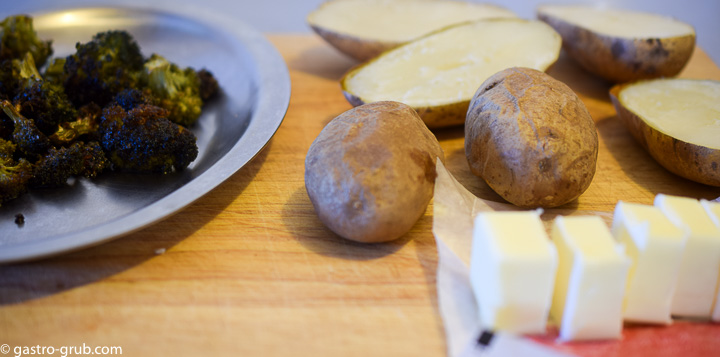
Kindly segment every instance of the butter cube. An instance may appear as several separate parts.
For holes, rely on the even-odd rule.
[[[540,218],[540,211],[525,211],[523,212],[488,212],[479,214],[475,219],[470,268],[470,280],[478,304],[480,321],[483,328],[523,334],[545,333],[553,290],[553,286],[557,264],[557,255]]]
[[[613,339],[620,338],[623,324],[622,304],[630,262],[616,243],[607,227],[601,218],[596,216],[578,217],[564,217],[560,216],[555,219],[551,235],[558,254],[558,265],[551,311],[551,315],[560,326],[559,333],[560,340],[567,341],[572,340]]]
[[[720,273],[720,229],[714,225],[698,200],[690,198],[672,196],[660,194],[655,197],[655,203],[671,221],[685,231],[687,238],[679,272],[678,281],[672,304],[672,314],[678,316],[704,318],[711,318],[713,303],[717,289],[718,277]]]
[[[623,245],[625,252],[632,260],[627,282],[623,310],[624,320],[647,323],[670,324],[672,299],[675,293],[686,237],[685,233],[665,216],[659,208],[648,205],[621,202],[616,205],[613,221],[612,232],[615,239]]]
[[[720,203],[705,200],[701,200],[701,204],[708,214],[716,227],[720,227]],[[714,321],[720,322],[720,281],[716,292],[714,305],[711,318]]]

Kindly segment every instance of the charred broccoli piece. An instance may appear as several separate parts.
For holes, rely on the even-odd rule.
[[[137,44],[130,34],[124,31],[109,31],[96,34],[90,42],[76,45],[76,53],[67,57],[64,66],[65,77],[64,82],[65,91],[72,102],[78,107],[88,103],[94,102],[102,107],[108,104],[116,94],[125,89],[137,86],[143,69],[144,59]]]
[[[198,151],[195,135],[183,127],[174,123],[167,119],[168,111],[162,108],[147,104],[139,104],[127,111],[119,104],[115,103],[104,108],[100,123],[101,144],[107,155],[113,170],[141,172],[154,172],[167,173],[184,169],[197,157]]]
[[[57,130],[59,124],[77,119],[78,113],[61,88],[48,82],[42,81],[37,81],[30,86],[20,91],[14,99],[14,104],[19,110],[20,114],[28,118],[33,118],[35,124],[40,131],[47,135],[51,134]]]
[[[219,85],[217,81],[211,72],[205,69],[201,69],[198,74],[200,81],[200,95],[203,101],[206,102],[214,98],[218,94],[219,90]]]
[[[51,134],[57,130],[58,124],[68,121],[74,120],[77,116],[77,111],[67,97],[62,86],[44,80],[35,66],[32,55],[29,53],[20,65],[19,77],[21,82],[18,86],[20,89],[13,100],[14,104],[18,109],[21,114],[27,118],[32,118],[40,131],[47,135]]]
[[[43,75],[44,80],[52,83],[58,86],[62,86],[67,76],[64,67],[66,62],[66,58],[54,58],[47,67]]]
[[[21,59],[8,59],[0,62],[0,96],[4,99],[10,100],[14,98],[20,90],[30,86],[42,78],[37,69],[32,54],[29,53]]]
[[[34,164],[32,172],[32,177],[28,184],[32,187],[56,187],[65,185],[70,177],[81,176],[89,178],[93,178],[103,171],[108,166],[108,162],[100,145],[96,142],[76,142],[68,147],[52,148]]]
[[[27,118],[20,114],[17,108],[8,101],[6,100],[0,102],[0,106],[8,117],[12,120],[14,127],[12,134],[12,141],[16,144],[18,149],[27,157],[34,157],[42,154],[46,152],[50,146],[50,142],[47,136],[38,129],[33,120]]]
[[[0,63],[0,100],[11,100],[15,95],[18,89],[18,80],[17,80],[19,72],[18,67],[14,65],[13,60],[2,60]]]
[[[155,100],[155,104],[169,111],[169,120],[184,126],[189,126],[197,120],[201,113],[205,98],[210,99],[218,90],[217,83],[209,71],[196,72],[191,66],[184,69],[154,53],[144,64],[148,92]]]
[[[53,53],[51,41],[44,41],[40,40],[35,31],[33,25],[33,18],[23,15],[6,17],[0,24],[0,59],[22,59],[27,53],[31,53],[40,68],[46,61]]]
[[[140,91],[136,89],[128,89],[121,92],[114,98],[114,102],[122,107],[125,111],[129,111],[139,105],[144,104],[152,104],[153,100]]]
[[[17,59],[13,60],[16,64],[14,65],[18,66],[18,71],[17,76],[19,83],[19,87],[22,88],[32,85],[34,82],[43,80],[37,68],[37,64],[32,53],[28,53],[21,59]]]
[[[87,141],[99,141],[99,136],[98,132],[99,124],[99,118],[102,113],[102,109],[93,102],[82,107],[78,111],[78,116],[77,120],[65,122],[60,124],[56,132],[49,136],[49,140],[56,145],[66,146],[80,139]]]
[[[100,141],[99,129],[100,118],[102,114],[102,109],[93,102],[78,109],[79,114],[77,120],[61,123],[56,132],[49,136],[50,141],[55,145],[66,146],[78,140],[89,141]],[[150,101],[139,91],[135,89],[129,89],[121,92],[112,100],[125,110],[128,111],[141,104],[150,104]]]
[[[0,139],[0,203],[16,198],[27,190],[28,183],[32,176],[32,166],[29,162],[22,158],[17,161],[13,159],[16,147],[11,141]]]

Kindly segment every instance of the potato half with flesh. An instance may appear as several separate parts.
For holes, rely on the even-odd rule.
[[[673,79],[657,79],[616,86],[611,89],[611,98],[618,114],[636,140],[641,144],[656,161],[668,170],[678,175],[694,181],[713,186],[720,186],[720,82],[711,80]]]
[[[436,159],[444,160],[444,154],[437,140],[412,108],[398,102],[377,102],[351,109],[332,120],[322,131],[312,144],[307,154],[305,164],[305,183],[307,192],[320,219],[325,225],[340,236],[354,241],[371,243],[393,240],[407,233],[424,212],[433,194]]]
[[[465,127],[465,153],[472,172],[483,179],[493,190],[510,203],[525,208],[558,206],[574,200],[586,190],[594,177],[598,152],[598,138],[594,122],[583,102],[568,86],[544,73],[533,69],[523,68],[509,68],[492,76],[481,86],[470,104]]]
[[[561,45],[561,38],[552,28],[542,22],[517,19],[487,19],[452,26],[386,52],[372,60],[349,71],[340,82],[346,99],[355,106],[376,101],[389,100],[405,103],[416,110],[428,127],[432,128],[463,124],[469,103],[473,95],[482,82],[494,73],[511,66],[529,67],[545,71],[557,60]]]
[[[426,0],[334,0],[322,4],[307,16],[307,21],[313,30],[336,49],[360,61],[365,61],[387,50],[426,34],[453,24],[485,18],[506,17],[516,17],[515,13],[495,5],[447,0],[430,1]]]
[[[693,52],[695,44],[695,32],[692,26],[669,17],[652,14],[622,10],[604,9],[579,5],[548,5],[539,7],[537,11],[539,19],[548,23],[562,36],[563,46],[569,55],[588,71],[607,80],[614,82],[625,82],[644,79],[675,76],[682,70],[689,60]]]

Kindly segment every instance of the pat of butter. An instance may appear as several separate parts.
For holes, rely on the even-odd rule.
[[[705,200],[701,200],[701,204],[704,208],[717,228],[720,227],[720,203]],[[714,307],[712,311],[712,315],[711,317],[713,321],[720,322],[720,281],[719,281],[715,297]]]
[[[470,280],[478,304],[480,321],[483,328],[516,333],[545,333],[552,295],[557,262],[557,255],[540,219],[540,211],[526,211],[522,212],[488,212],[479,214],[475,219],[470,269]]]
[[[677,285],[672,304],[672,315],[688,317],[710,318],[720,271],[720,230],[713,223],[698,200],[690,198],[672,196],[660,194],[655,197],[655,203],[672,222],[683,229],[687,235],[687,239],[681,263]]]
[[[573,340],[609,339],[620,338],[623,324],[622,309],[623,298],[630,261],[624,254],[613,238],[609,229],[600,217],[595,216],[579,217],[559,217],[554,220],[551,236],[558,252],[558,265],[551,311],[551,316],[560,325],[559,334],[560,340],[566,341]]]
[[[671,300],[675,292],[686,238],[685,232],[668,220],[659,208],[648,205],[621,202],[615,206],[612,230],[615,239],[623,245],[625,252],[632,260],[627,283],[623,311],[624,320],[647,323],[671,324]]]

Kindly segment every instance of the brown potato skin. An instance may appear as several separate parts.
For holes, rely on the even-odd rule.
[[[335,233],[349,240],[368,243],[383,242],[393,240],[407,233],[422,215],[432,197],[436,173],[435,164],[438,158],[444,161],[444,154],[437,140],[412,108],[402,103],[385,101],[358,106],[339,115],[326,126],[312,144],[307,154],[305,162],[305,184],[308,195],[321,221]]]
[[[685,67],[693,52],[695,45],[695,34],[691,35],[667,38],[629,39],[602,35],[547,14],[538,11],[538,18],[553,27],[561,36],[563,40],[563,47],[568,54],[572,58],[582,67],[589,72],[614,83],[620,83],[646,79],[675,76]]]
[[[332,46],[339,51],[353,59],[360,62],[364,62],[377,56],[383,52],[391,49],[403,44],[398,42],[390,42],[375,40],[369,40],[346,34],[339,33],[316,25],[311,24],[310,26],[316,34],[317,34]]]
[[[598,137],[593,120],[584,104],[568,86],[542,72],[533,69],[514,67],[497,73],[486,80],[476,93],[470,105],[465,126],[465,154],[472,172],[483,179],[493,190],[510,203],[523,208],[554,207],[570,202],[580,196],[589,186],[595,174],[598,151]]]
[[[697,145],[676,139],[671,136],[659,131],[648,125],[636,114],[624,106],[618,99],[621,90],[628,85],[616,85],[610,91],[610,96],[619,118],[623,121],[631,134],[636,140],[658,163],[669,171],[677,175],[696,182],[708,185],[720,187],[720,150]]]

